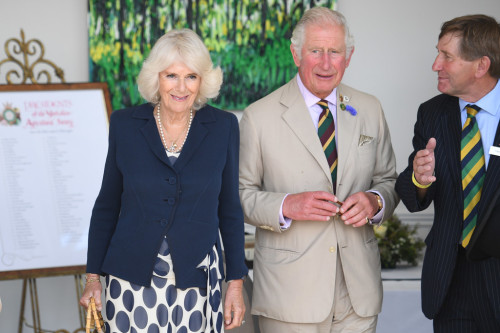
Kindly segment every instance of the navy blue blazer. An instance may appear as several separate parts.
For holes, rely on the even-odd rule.
[[[422,104],[419,108],[414,131],[413,144],[414,150],[408,160],[408,166],[399,176],[396,183],[396,189],[402,201],[410,212],[425,210],[433,201],[434,205],[434,219],[432,227],[425,241],[427,245],[423,264],[421,288],[422,296],[422,309],[427,318],[433,319],[440,310],[450,286],[456,263],[463,222],[463,198],[460,157],[461,131],[461,124],[459,103],[457,97],[441,94]],[[435,169],[436,181],[429,188],[423,201],[419,203],[415,186],[412,182],[413,160],[417,151],[424,149],[428,141],[432,137],[436,138],[437,144],[435,150]],[[479,261],[480,272],[488,288],[488,300],[492,305],[498,320],[500,320],[500,260],[492,258]],[[500,157],[491,154],[479,206],[479,212],[478,221],[482,220],[482,216],[500,188]],[[495,145],[500,144],[500,126],[494,140]],[[500,199],[497,195],[496,200]]]
[[[238,190],[239,129],[237,118],[232,114],[207,105],[196,112],[189,134],[179,157],[173,165],[169,162],[158,132],[151,103],[113,112],[110,118],[109,145],[101,189],[93,208],[89,232],[87,272],[104,275],[110,274],[142,286],[150,286],[154,264],[163,238],[167,237],[176,277],[176,287],[184,289],[190,287],[206,287],[207,275],[203,270],[196,268],[216,243],[220,258],[222,258],[219,229],[224,247],[226,266],[226,279],[237,279],[246,275],[248,271],[244,262],[244,225]],[[220,268],[223,273],[223,261],[220,259]]]

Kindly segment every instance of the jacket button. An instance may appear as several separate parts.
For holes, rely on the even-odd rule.
[[[169,184],[173,185],[176,184],[176,177],[169,177],[168,180]]]
[[[161,219],[160,222],[160,224],[164,227],[167,225],[168,221],[167,219]]]
[[[335,252],[335,247],[333,246],[332,245],[329,249],[330,252],[333,253]]]
[[[169,198],[168,200],[168,204],[173,205],[175,202],[175,198]]]

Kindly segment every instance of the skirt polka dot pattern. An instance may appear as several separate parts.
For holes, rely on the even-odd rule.
[[[190,288],[183,290],[175,287],[175,277],[170,256],[165,240],[158,257],[150,287],[145,287],[134,284],[114,276],[106,276],[106,333],[137,333],[141,332],[150,333],[224,333],[221,295],[221,275],[218,268],[218,256],[215,245],[212,250],[198,267],[207,271],[207,288]]]

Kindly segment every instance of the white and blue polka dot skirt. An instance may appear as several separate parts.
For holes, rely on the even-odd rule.
[[[175,287],[175,277],[168,245],[164,238],[155,266],[151,286],[146,288],[113,276],[107,276],[106,281],[106,333],[121,333],[125,332],[134,333],[142,332],[153,333],[220,333],[224,332],[221,296],[221,274],[218,268],[219,258],[215,246],[198,267],[208,272],[207,288],[190,288],[183,290]]]

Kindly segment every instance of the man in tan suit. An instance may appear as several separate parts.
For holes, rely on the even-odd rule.
[[[388,128],[379,101],[374,97],[340,83],[353,51],[353,41],[343,15],[322,6],[307,10],[293,32],[291,50],[294,61],[298,68],[298,75],[282,87],[246,108],[240,123],[241,136],[240,155],[240,195],[247,223],[257,226],[256,234],[254,268],[254,288],[252,314],[259,315],[259,325],[262,333],[316,332],[375,332],[378,314],[381,310],[382,289],[379,250],[371,223],[378,223],[391,216],[399,200],[395,192],[396,166]],[[334,141],[338,157],[329,165],[318,135],[318,123],[324,123],[319,118],[326,106],[333,111]],[[322,99],[324,107],[315,104]]]

